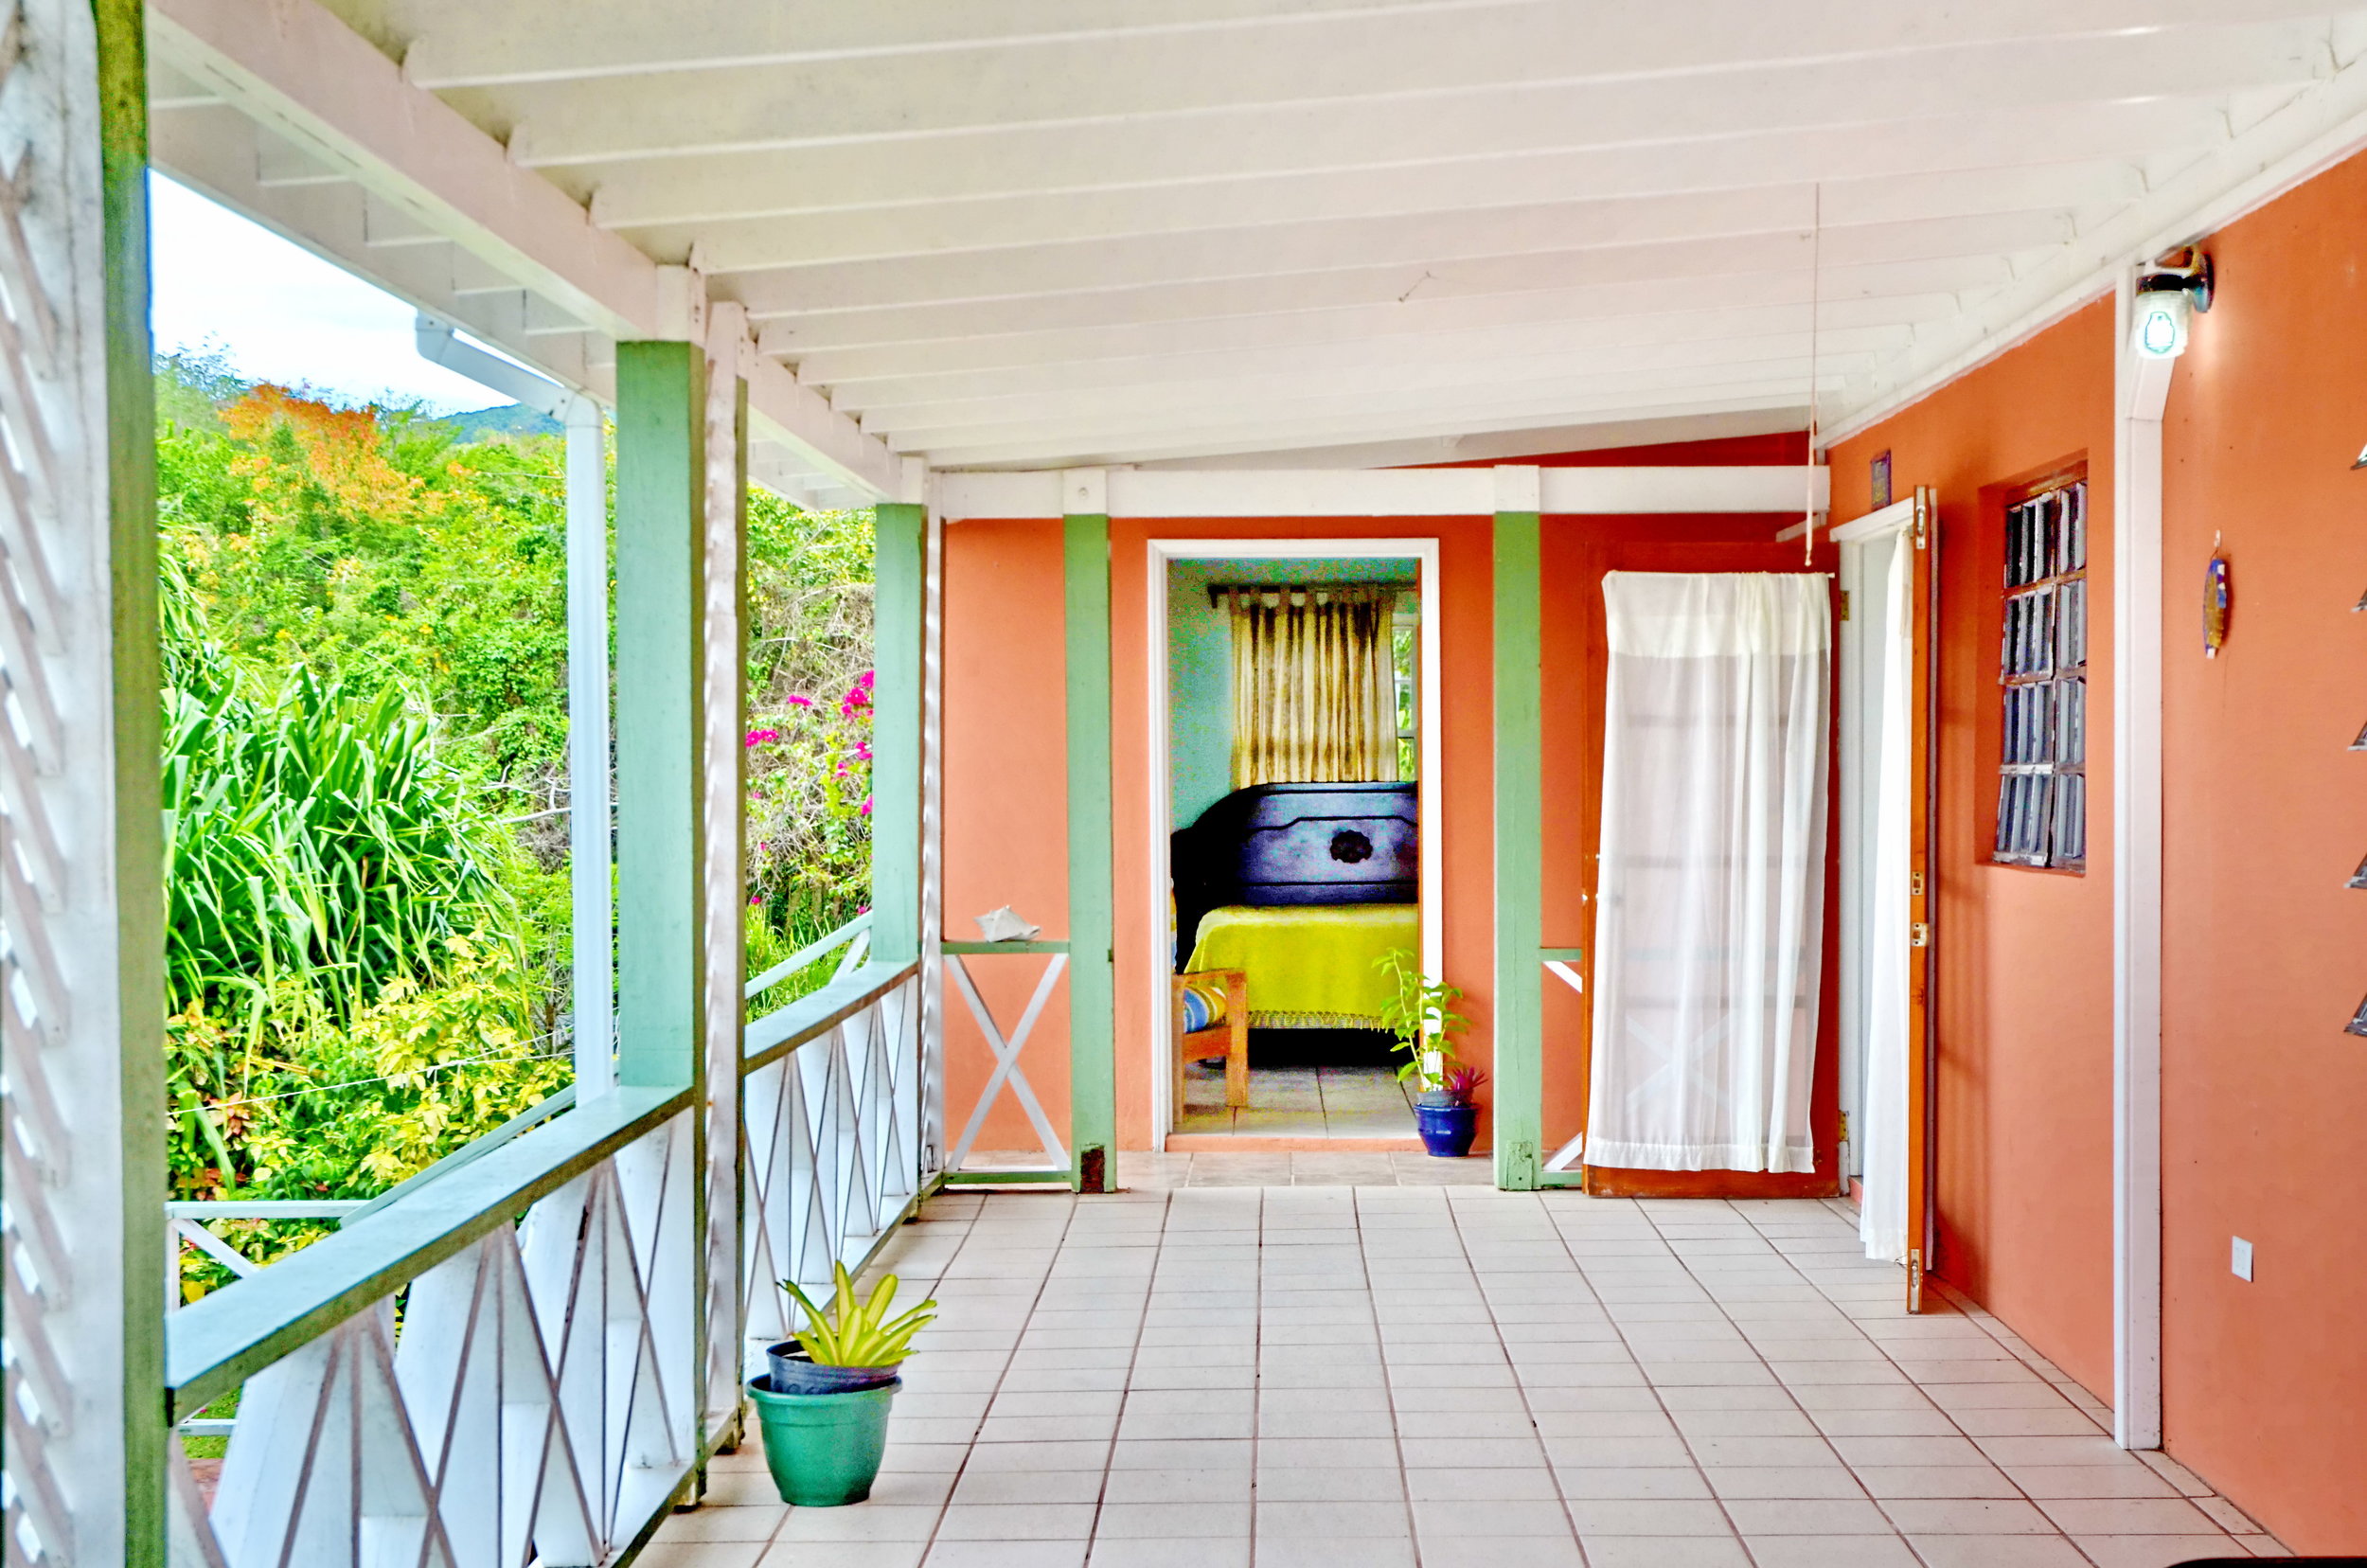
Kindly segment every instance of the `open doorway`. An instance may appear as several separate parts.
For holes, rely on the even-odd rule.
[[[1391,983],[1377,962],[1391,953],[1433,974],[1437,971],[1438,654],[1435,540],[1153,540],[1149,548],[1151,820],[1156,960],[1144,1004],[1152,1025],[1154,1123],[1162,1137],[1320,1140],[1332,1147],[1418,1147],[1380,1012]]]

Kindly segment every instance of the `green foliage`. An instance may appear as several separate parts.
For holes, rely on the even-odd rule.
[[[1451,1036],[1468,1025],[1468,1019],[1450,1009],[1464,996],[1462,989],[1424,974],[1417,956],[1406,949],[1391,949],[1374,963],[1390,979],[1395,990],[1380,1013],[1382,1025],[1396,1037],[1395,1049],[1404,1052],[1407,1059],[1397,1071],[1400,1081],[1415,1080],[1425,1090],[1437,1088],[1456,1068]]]
[[[785,1278],[778,1283],[804,1310],[807,1322],[795,1338],[816,1365],[883,1367],[899,1363],[907,1356],[912,1339],[935,1315],[934,1298],[890,1320],[887,1315],[899,1284],[897,1275],[886,1275],[866,1301],[856,1301],[851,1276],[843,1263],[833,1264],[834,1294],[831,1312],[827,1316],[795,1282]]]

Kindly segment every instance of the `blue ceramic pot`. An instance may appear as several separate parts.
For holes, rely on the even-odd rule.
[[[1449,1104],[1441,1105],[1417,1103],[1415,1110],[1418,1131],[1427,1152],[1435,1157],[1460,1158],[1468,1155],[1475,1137],[1477,1107],[1468,1104]]]

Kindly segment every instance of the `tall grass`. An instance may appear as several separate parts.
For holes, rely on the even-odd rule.
[[[478,931],[508,932],[514,920],[500,877],[506,846],[459,776],[436,758],[428,722],[392,686],[364,696],[300,669],[273,690],[255,692],[210,646],[198,607],[168,573],[174,686],[167,694],[164,789],[168,850],[168,981],[174,1011],[193,1007],[260,1027],[265,1010],[292,992],[343,1025],[393,980],[432,974],[450,937]]]

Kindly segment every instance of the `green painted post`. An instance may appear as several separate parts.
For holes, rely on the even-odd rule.
[[[162,1568],[168,1558],[167,1467],[169,1440],[163,1345],[166,1160],[155,1116],[164,1100],[164,896],[159,758],[162,754],[158,549],[147,191],[148,129],[144,9],[138,0],[100,0],[94,6],[104,277],[106,422],[114,674],[114,813],[120,1097],[112,1122],[119,1131],[121,1242],[120,1357],[123,1475],[123,1562],[130,1568]],[[64,185],[55,169],[35,169],[52,195]],[[82,1374],[100,1379],[108,1369],[90,1365]]]
[[[920,948],[920,908],[923,582],[926,541],[926,508],[914,504],[881,503],[875,513],[875,656],[872,787],[872,956],[899,964],[918,958]]]
[[[1113,929],[1109,519],[1105,514],[1070,514],[1064,518],[1064,551],[1071,1038],[1071,1139],[1074,1185],[1078,1191],[1112,1191],[1115,1128]]]
[[[618,915],[618,1074],[621,1086],[672,1087],[694,1081],[703,1057],[700,886],[701,645],[703,623],[704,356],[696,344],[630,341],[617,345],[615,494],[615,698]]]
[[[1495,518],[1493,573],[1496,950],[1494,1148],[1497,1185],[1509,1191],[1538,1187],[1541,1131],[1541,977],[1539,954],[1542,932],[1541,628],[1541,518],[1537,512],[1499,512]]]

